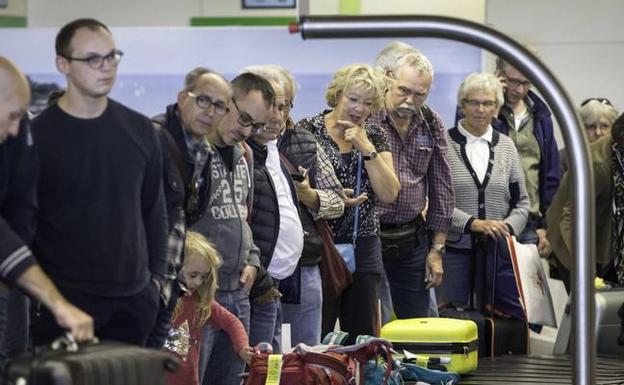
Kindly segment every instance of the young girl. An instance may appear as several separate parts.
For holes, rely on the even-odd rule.
[[[217,286],[216,278],[218,269],[221,263],[217,251],[202,235],[194,232],[187,232],[185,247],[185,260],[179,276],[180,280],[185,286],[187,290],[187,295],[180,297],[174,310],[172,325],[164,348],[174,353],[180,358],[181,366],[177,372],[168,375],[168,384],[173,385],[199,385],[198,375],[199,350],[201,345],[203,326],[208,322],[212,327],[225,330],[229,335],[235,350],[246,363],[250,362],[252,353],[243,324],[232,314],[215,301],[214,297]]]

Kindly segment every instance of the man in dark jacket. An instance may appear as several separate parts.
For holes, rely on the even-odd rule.
[[[182,254],[186,228],[193,225],[204,214],[208,202],[206,188],[210,179],[209,156],[207,134],[216,130],[227,111],[231,95],[230,85],[220,74],[203,67],[198,67],[189,72],[186,77],[183,89],[178,94],[177,103],[167,106],[166,112],[152,118],[152,122],[159,134],[163,151],[163,184],[168,216],[169,231],[168,252],[168,264],[165,283],[161,295],[160,310],[154,331],[148,341],[148,346],[158,348],[162,347],[170,326],[172,313],[178,297],[175,285],[175,279],[182,262]]]
[[[251,225],[254,241],[260,250],[261,267],[255,283],[250,294],[251,307],[250,332],[250,346],[262,342],[271,342],[275,353],[281,352],[281,301],[280,284],[295,272],[303,247],[303,229],[299,218],[297,194],[288,169],[280,158],[277,146],[277,138],[284,123],[283,111],[286,107],[285,97],[283,87],[276,79],[279,74],[264,67],[253,67],[245,69],[266,79],[272,84],[276,97],[264,131],[252,134],[246,141],[254,153],[254,200]]]
[[[497,121],[492,123],[494,129],[510,137],[516,145],[524,171],[527,189],[531,203],[528,223],[523,234],[517,236],[520,242],[537,244],[541,256],[546,258],[551,252],[544,218],[558,188],[560,180],[560,165],[557,144],[554,137],[551,114],[547,106],[534,92],[530,91],[531,83],[523,74],[500,58],[498,58],[496,64],[497,74],[504,84],[505,105],[501,109]]]
[[[29,174],[23,175],[24,171],[36,172],[36,163],[31,149],[32,139],[28,130],[27,122],[23,118],[30,100],[30,94],[25,76],[7,59],[0,56],[0,280],[12,286],[16,286],[46,306],[53,315],[56,322],[63,327],[69,329],[78,340],[93,338],[93,322],[92,318],[67,302],[36,262],[28,246],[33,232],[32,221],[36,207],[35,184],[23,177],[35,179],[36,175]]]

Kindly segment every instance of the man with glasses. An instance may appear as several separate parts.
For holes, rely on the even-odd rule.
[[[207,207],[203,215],[192,228],[209,239],[220,253],[223,263],[219,270],[218,286],[215,299],[240,319],[249,332],[250,315],[249,293],[259,269],[259,250],[253,242],[251,230],[248,223],[253,195],[253,163],[251,151],[244,142],[251,134],[263,132],[271,110],[275,102],[275,94],[269,82],[255,74],[243,73],[231,81],[232,95],[228,111],[221,122],[214,129],[208,130],[206,136],[210,145],[209,166],[210,171],[207,188]],[[227,333],[205,326],[199,364],[200,378],[203,384],[234,384],[240,381],[238,376],[243,370],[244,364],[233,349]]]
[[[547,238],[547,232],[544,218],[547,210],[554,197],[560,182],[560,165],[558,149],[553,132],[553,124],[550,111],[540,97],[530,90],[531,82],[519,71],[501,58],[497,58],[496,65],[496,74],[503,83],[505,103],[501,108],[497,119],[492,124],[496,130],[508,136],[514,141],[520,157],[525,176],[526,185],[531,204],[529,215],[529,220],[523,234],[516,234],[519,242],[536,244],[542,257],[547,257],[551,252],[550,244]]]
[[[443,277],[442,259],[445,252],[446,235],[450,225],[454,204],[454,194],[447,154],[446,131],[439,115],[424,104],[433,80],[433,69],[429,59],[414,49],[410,50],[402,45],[397,45],[398,53],[393,55],[383,51],[378,60],[392,80],[391,86],[386,93],[384,108],[370,117],[370,121],[380,126],[387,132],[393,156],[395,170],[401,184],[401,190],[395,203],[380,205],[380,233],[384,266],[397,319],[429,316],[430,296],[429,289],[441,285]],[[426,221],[422,214],[428,204]]]
[[[32,121],[33,135],[40,162],[38,227],[34,241],[33,250],[37,260],[67,298],[93,316],[95,323],[95,333],[99,338],[144,345],[155,323],[158,307],[160,290],[165,277],[167,221],[162,186],[162,156],[158,137],[148,118],[107,97],[114,84],[121,55],[108,28],[96,19],[78,19],[62,27],[56,38],[56,66],[67,79],[67,90],[58,100]],[[47,343],[63,333],[47,310],[37,309],[32,325],[33,339],[36,345]]]
[[[183,89],[177,94],[177,103],[167,106],[166,112],[152,118],[152,122],[159,134],[163,151],[164,175],[163,185],[168,215],[169,232],[167,277],[161,294],[162,302],[156,326],[148,342],[150,347],[160,348],[166,339],[170,326],[171,316],[178,297],[174,283],[182,261],[182,252],[186,229],[198,221],[204,213],[208,204],[206,188],[210,179],[210,169],[209,165],[210,145],[207,138],[208,133],[214,132],[229,109],[232,93],[229,83],[219,74],[205,67],[197,67],[186,75]]]

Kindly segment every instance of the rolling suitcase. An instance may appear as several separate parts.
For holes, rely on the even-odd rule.
[[[596,307],[596,339],[597,353],[603,355],[616,355],[620,357],[624,357],[624,345],[619,345],[623,342],[619,338],[622,331],[622,320],[618,313],[624,302],[624,288],[610,288],[612,289],[597,290],[595,295]],[[571,320],[570,301],[569,299],[560,325],[554,349],[554,354],[564,354],[569,352],[571,329]]]
[[[16,357],[8,362],[4,379],[5,385],[166,385],[166,372],[172,372],[178,369],[178,361],[171,354],[157,350],[138,347],[116,342],[93,342],[77,344],[65,338],[60,338],[49,347],[40,348],[33,354],[28,353]]]
[[[478,353],[479,341],[477,333],[477,325],[473,321],[448,318],[418,318],[414,319],[402,319],[393,321],[383,326],[381,330],[381,337],[393,343],[393,348],[400,353],[404,350],[414,354],[427,356],[432,358],[441,357],[450,358],[450,363],[444,365],[448,370],[460,373],[466,373],[476,369],[478,361]]]

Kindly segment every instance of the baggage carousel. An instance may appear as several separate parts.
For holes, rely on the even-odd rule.
[[[539,384],[546,385],[572,384],[572,358],[567,355],[514,355],[512,356],[502,356],[491,358],[480,358],[477,370],[462,376],[461,385],[492,385],[496,384],[531,385]],[[624,384],[624,357],[598,357],[596,361],[596,385],[609,385]]]

